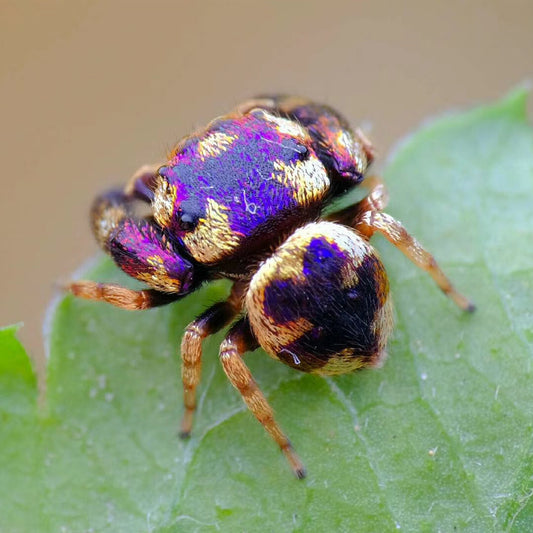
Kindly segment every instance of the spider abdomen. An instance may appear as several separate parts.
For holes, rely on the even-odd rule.
[[[262,347],[272,356],[298,370],[322,374],[337,374],[349,372],[364,366],[375,366],[382,361],[387,340],[392,328],[392,309],[386,272],[377,254],[367,241],[350,228],[330,222],[309,223],[294,232],[261,266],[252,279],[246,299],[246,307],[253,331]]]

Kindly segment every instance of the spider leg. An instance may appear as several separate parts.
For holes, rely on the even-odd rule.
[[[390,242],[405,254],[414,264],[428,273],[445,295],[449,297],[457,306],[466,311],[471,312],[475,311],[475,305],[455,288],[448,277],[444,273],[431,253],[426,250],[404,227],[401,223],[388,214],[375,211],[367,211],[361,214],[354,227],[357,231],[370,237],[374,232],[379,232]]]
[[[196,407],[196,389],[200,381],[201,373],[202,342],[206,337],[216,333],[230,322],[242,308],[242,299],[244,286],[235,282],[229,297],[226,301],[217,303],[212,306],[187,326],[181,344],[182,370],[181,370],[184,393],[184,402],[185,410],[180,429],[180,437],[185,438],[189,436],[192,428],[193,418]]]
[[[286,457],[295,475],[300,479],[305,477],[305,467],[293,449],[290,442],[275,420],[273,410],[255,381],[250,371],[244,362],[242,356],[247,351],[256,349],[258,345],[246,319],[240,319],[230,331],[220,348],[220,357],[225,373],[232,384],[241,394],[245,403],[253,414],[279,446]]]
[[[125,190],[111,190],[96,199],[91,210],[91,220],[93,232],[99,244],[125,273],[148,284],[151,288],[146,290],[135,291],[113,284],[102,284],[90,281],[77,281],[67,285],[65,289],[82,298],[105,301],[123,309],[145,309],[174,301],[194,290],[202,280],[202,275],[189,260],[182,255],[179,244],[175,242],[149,217],[143,218],[135,215],[134,204],[138,199],[149,203],[157,174],[155,165],[141,168],[134,176]]]
[[[150,203],[153,199],[159,167],[160,168],[164,163],[157,163],[153,164],[144,165],[137,170],[130,179],[124,190],[127,195]]]
[[[201,281],[201,274],[190,261],[181,255],[179,246],[151,219],[140,218],[135,216],[131,205],[134,200],[120,190],[111,190],[96,199],[91,212],[93,231],[99,244],[112,258],[117,265],[127,274],[134,278],[144,282],[157,291],[174,295],[169,301],[189,293],[197,287]],[[97,292],[92,291],[93,296],[98,296]],[[102,292],[102,299],[107,301]]]
[[[369,190],[368,195],[358,202],[343,209],[333,212],[325,218],[331,221],[349,226],[353,226],[358,216],[367,211],[381,212],[388,205],[389,199],[389,192],[382,178],[378,176],[373,175],[365,178],[359,186]]]
[[[404,227],[402,223],[385,213],[381,212],[388,202],[388,194],[385,186],[381,179],[376,177],[371,177],[363,180],[362,185],[368,185],[370,189],[369,194],[359,202],[342,210],[335,212],[328,216],[328,220],[338,222],[352,227],[360,234],[368,239],[376,232],[383,236],[417,266],[428,273],[445,295],[449,297],[458,307],[472,313],[475,309],[475,305],[463,295],[459,293],[442,270],[431,253],[426,250]]]
[[[170,294],[157,291],[153,289],[137,290],[130,289],[111,283],[101,283],[85,280],[68,283],[64,288],[79,298],[106,302],[125,310],[143,310],[164,305],[176,300],[180,297],[174,294]]]
[[[367,177],[361,182],[360,186],[369,190],[369,193],[366,198],[368,204],[372,210],[381,211],[386,208],[389,202],[389,193],[385,183],[381,177],[376,175],[372,175]]]

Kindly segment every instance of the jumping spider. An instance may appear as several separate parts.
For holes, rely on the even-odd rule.
[[[147,309],[177,300],[196,290],[202,283],[221,277],[234,281],[228,300],[214,304],[187,327],[181,345],[185,412],[181,424],[181,437],[190,435],[196,403],[196,389],[200,379],[202,340],[235,321],[220,348],[220,361],[229,380],[237,388],[250,410],[284,452],[296,477],[305,477],[305,468],[274,418],[274,413],[243,360],[244,353],[262,347],[269,355],[297,370],[324,375],[341,374],[382,363],[392,326],[392,308],[386,271],[369,239],[377,231],[430,274],[440,289],[465,311],[472,311],[475,306],[455,289],[430,254],[393,218],[383,212],[389,196],[380,178],[364,176],[375,155],[371,144],[358,129],[353,131],[342,116],[329,107],[291,96],[271,96],[252,99],[179,142],[165,164],[142,167],[123,190],[113,190],[97,198],[91,212],[92,227],[99,244],[125,273],[150,285],[149,289],[135,291],[115,285],[78,280],[67,287],[77,297],[105,301],[124,309]],[[323,217],[322,211],[331,201],[359,184],[369,189],[368,195],[356,204]],[[133,209],[138,200],[151,206],[151,216],[138,217]]]

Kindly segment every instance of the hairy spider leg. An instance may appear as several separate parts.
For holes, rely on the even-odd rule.
[[[124,189],[125,194],[150,203],[153,199],[159,168],[164,165],[161,163],[157,163],[155,164],[149,164],[141,166],[132,176]]]
[[[103,301],[125,310],[144,310],[163,305],[176,301],[179,297],[174,294],[169,294],[160,292],[153,289],[137,290],[129,289],[113,283],[102,283],[86,280],[81,280],[69,283],[63,287],[77,297],[90,300]]]
[[[364,180],[362,184],[370,189],[369,194],[360,201],[353,205],[331,214],[326,219],[351,226],[359,233],[369,239],[377,232],[383,236],[417,266],[428,273],[445,295],[451,299],[458,307],[467,312],[475,311],[475,305],[455,288],[448,277],[444,273],[431,253],[426,250],[404,227],[402,223],[385,213],[381,212],[388,203],[388,192],[386,186],[380,178],[372,176]]]
[[[102,284],[91,281],[75,281],[64,288],[83,298],[104,301],[125,309],[145,309],[174,301],[194,290],[202,280],[191,261],[182,256],[178,245],[150,218],[141,218],[134,215],[133,204],[139,198],[146,202],[150,201],[149,192],[153,175],[141,169],[137,174],[137,186],[131,184],[126,187],[129,193],[121,190],[111,190],[95,199],[91,212],[91,220],[93,232],[101,248],[109,254],[120,268],[130,276],[148,284],[152,289],[136,291],[113,284]]]
[[[185,438],[190,436],[196,404],[196,389],[199,383],[201,376],[202,341],[207,337],[216,333],[229,323],[242,308],[242,300],[245,288],[244,284],[234,283],[229,297],[226,301],[217,303],[213,305],[187,326],[181,344],[182,367],[181,371],[184,394],[184,404],[185,410],[180,429],[180,437]]]
[[[232,385],[239,391],[248,408],[278,445],[286,457],[294,474],[300,479],[304,478],[306,474],[305,467],[292,447],[291,443],[275,420],[273,410],[251,374],[242,357],[245,352],[254,350],[259,346],[251,330],[246,318],[242,318],[234,325],[221,345],[220,350],[220,359],[225,372]]]

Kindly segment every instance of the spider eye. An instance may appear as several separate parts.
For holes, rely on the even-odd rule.
[[[182,213],[179,219],[179,228],[184,231],[191,231],[196,227],[197,223],[197,219],[191,215],[186,213]]]
[[[304,160],[308,158],[309,154],[309,150],[308,147],[302,144],[296,144],[295,149],[296,153],[298,154],[297,156],[300,160]]]
[[[176,213],[175,220],[175,226],[178,231],[185,232],[192,232],[198,225],[200,221],[204,216],[205,211],[200,206],[197,197],[192,197],[194,198],[181,201]]]

